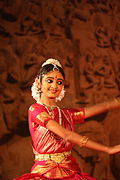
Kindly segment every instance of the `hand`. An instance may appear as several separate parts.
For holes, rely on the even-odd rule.
[[[110,155],[115,154],[120,152],[120,145],[115,145],[117,146],[112,146],[108,147],[108,154]]]
[[[120,104],[120,96],[119,96],[115,98],[114,99],[115,102]]]

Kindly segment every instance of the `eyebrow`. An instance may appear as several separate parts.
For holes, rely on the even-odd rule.
[[[52,79],[56,79],[53,77],[46,77],[46,79],[50,79],[48,78]],[[60,78],[59,78],[56,80],[60,80],[64,81],[64,79]]]

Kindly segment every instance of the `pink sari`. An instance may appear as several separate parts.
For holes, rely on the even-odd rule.
[[[30,132],[32,139],[33,152],[36,154],[53,154],[57,153],[59,154],[70,151],[73,145],[69,142],[66,141],[58,136],[57,135],[46,128],[45,123],[48,119],[42,120],[38,122],[37,115],[38,115],[43,112],[47,112],[47,110],[43,105],[37,104],[33,104],[29,109],[29,126]],[[72,156],[70,153],[69,155],[63,158],[59,163],[54,161],[55,160],[48,159],[50,160],[35,160],[35,162],[32,168],[30,173],[25,174],[13,180],[45,180],[49,179],[54,180],[62,180],[60,179],[67,180],[94,180],[96,179],[90,177],[85,173],[81,173],[80,169],[76,161]],[[72,131],[74,130],[74,124],[77,123],[83,123],[84,121],[84,110],[83,108],[79,109],[62,109],[60,110],[62,118],[62,122],[58,122],[60,121],[59,114],[59,110],[56,106],[51,112],[54,119],[56,121],[62,125],[65,128]]]

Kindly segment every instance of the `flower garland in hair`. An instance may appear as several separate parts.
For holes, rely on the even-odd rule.
[[[56,96],[56,102],[59,101],[61,101],[63,98],[65,94],[65,92],[64,87],[63,87],[59,95],[58,96],[57,98]]]
[[[36,77],[34,82],[31,88],[32,94],[32,96],[37,102],[40,98],[41,90],[40,89],[40,85],[38,77]]]

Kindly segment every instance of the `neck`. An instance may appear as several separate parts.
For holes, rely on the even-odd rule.
[[[37,100],[37,103],[40,103],[48,107],[52,107],[50,108],[55,107],[57,106],[57,105],[55,101],[55,99],[45,99],[41,98],[38,102]]]

